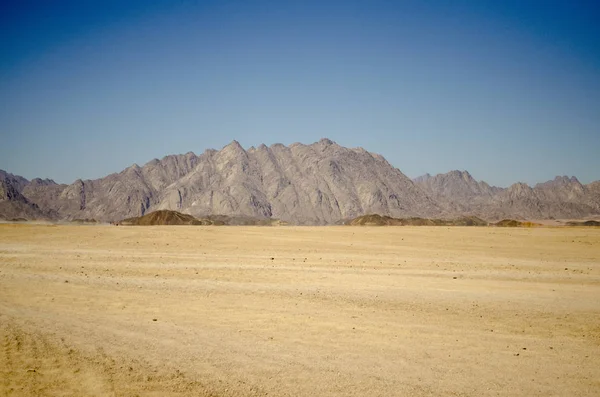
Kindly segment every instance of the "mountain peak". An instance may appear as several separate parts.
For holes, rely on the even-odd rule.
[[[236,140],[234,139],[227,145],[223,148],[233,148],[237,149],[244,150],[240,143]]]
[[[314,145],[323,147],[325,148],[333,145],[337,145],[336,142],[333,141],[327,138],[323,138],[316,142],[315,141]]]
[[[419,176],[413,179],[414,182],[424,182],[432,178],[431,174],[427,173],[426,174]]]

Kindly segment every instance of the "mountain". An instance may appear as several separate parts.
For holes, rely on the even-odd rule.
[[[117,221],[164,209],[174,210],[200,218],[216,215],[262,219],[275,218],[294,224],[327,224],[369,213],[380,213],[398,217],[447,215],[437,204],[400,171],[389,164],[383,157],[360,148],[345,148],[327,139],[308,145],[297,143],[288,146],[277,144],[244,150],[236,140],[220,150],[207,150],[198,157],[193,153],[168,156],[160,160],[153,160],[141,167],[135,164],[120,172],[95,180],[78,180],[69,185],[60,185],[50,181],[25,184],[22,190],[25,198],[56,214],[59,218],[68,220],[92,218],[103,221]]]
[[[498,188],[476,180],[466,171],[452,171],[446,174],[427,175],[411,180],[381,156],[361,148],[345,148],[326,138],[309,145],[297,143],[287,146],[280,144],[262,145],[245,150],[236,140],[219,150],[209,149],[199,156],[191,152],[155,159],[141,166],[135,164],[118,173],[94,180],[77,180],[69,185],[56,183],[48,179],[35,179],[31,181],[0,170],[2,193],[0,200],[0,217],[7,219],[18,217],[59,219],[63,220],[90,219],[101,221],[115,221],[142,216],[158,210],[173,210],[201,219],[212,219],[216,216],[226,216],[239,222],[258,222],[272,218],[293,224],[336,224],[367,214],[376,214],[396,218],[429,218],[448,219],[463,216],[476,216],[485,220],[547,218],[581,218],[600,214],[600,181],[583,186],[576,178],[558,177],[554,180],[532,187],[518,183],[508,188]]]
[[[453,213],[470,214],[486,217],[486,213],[485,209],[494,196],[499,193],[502,189],[489,185],[485,182],[478,182],[466,171],[461,171],[455,170],[444,174],[440,174],[433,176],[427,174],[414,180],[415,183],[449,212]]]
[[[23,189],[29,182],[28,180],[20,176],[12,174],[2,170],[0,170],[0,182],[4,182],[9,185],[13,188],[20,193]]]
[[[449,212],[456,212],[466,215],[478,216],[490,220],[497,220],[505,218],[532,219],[565,218],[573,218],[580,219],[587,216],[597,216],[600,212],[600,182],[594,182],[588,185],[583,185],[574,177],[558,176],[553,180],[535,185],[533,188],[523,183],[516,183],[507,188],[502,188],[491,186],[484,182],[475,180],[467,171],[452,171],[448,173],[416,178],[414,182]]]
[[[49,211],[43,211],[35,204],[30,201],[20,193],[29,182],[24,178],[10,174],[0,170],[0,219],[49,219],[54,217]]]
[[[246,151],[235,140],[220,151],[206,151],[199,159],[196,169],[166,188],[160,199],[159,209],[171,208],[183,210],[200,217],[212,214],[242,215],[259,218],[270,217],[297,224],[325,224],[371,212],[388,214],[396,216],[431,216],[443,213],[437,204],[413,184],[411,180],[391,165],[382,157],[360,148],[354,149],[344,148],[326,138],[311,145],[296,143],[287,147],[278,143],[269,147],[263,145]]]

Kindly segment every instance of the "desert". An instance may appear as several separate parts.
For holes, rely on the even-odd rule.
[[[0,396],[258,396],[588,396],[600,394],[600,228],[591,227],[551,227],[521,228],[418,226],[387,227],[213,226],[112,226],[108,225],[0,224]]]

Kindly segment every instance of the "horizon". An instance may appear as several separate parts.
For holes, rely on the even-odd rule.
[[[534,186],[562,175],[575,176],[584,184],[600,179],[600,29],[600,5],[590,2],[459,3],[449,5],[442,1],[389,4],[382,2],[339,1],[288,3],[269,2],[157,1],[151,4],[136,0],[129,2],[22,2],[0,6],[3,29],[0,38],[0,133],[0,169],[29,179],[46,177],[67,185],[78,179],[96,179],[168,155],[222,148],[235,138],[246,150],[250,146],[315,142],[325,136],[344,147],[360,147],[380,155],[410,178],[466,169],[476,180],[504,188],[519,181]]]

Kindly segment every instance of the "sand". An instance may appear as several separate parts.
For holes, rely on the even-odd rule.
[[[0,233],[0,396],[547,396],[600,396],[600,228],[543,228],[519,229],[448,227],[150,227],[1,225]]]

